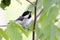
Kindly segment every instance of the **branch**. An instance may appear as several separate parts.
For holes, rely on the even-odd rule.
[[[43,7],[38,14],[38,15],[35,16],[37,17],[38,19],[39,15],[41,15],[41,14],[44,9]]]
[[[25,1],[27,1],[34,6],[36,5],[34,4],[28,0]]]
[[[20,4],[22,4],[19,0],[15,0]]]
[[[36,23],[36,18],[37,20],[36,16],[37,10],[37,4],[38,0],[36,0],[35,4],[36,6],[34,6],[34,13],[35,11],[34,18],[34,23],[33,32],[33,36],[32,40],[35,40],[35,35]]]

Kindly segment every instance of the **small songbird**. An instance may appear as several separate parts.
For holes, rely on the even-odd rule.
[[[21,26],[25,29],[29,29],[29,24],[30,24],[32,19],[31,15],[31,11],[25,11],[24,13],[15,20],[14,21],[19,24],[21,24]],[[1,26],[7,26],[5,25],[0,25]],[[9,23],[8,22],[8,24],[9,24]]]
[[[25,11],[22,15],[18,17],[15,21],[16,22],[20,24],[21,24],[24,29],[29,29],[29,24],[30,24],[32,19],[31,15],[31,11]]]

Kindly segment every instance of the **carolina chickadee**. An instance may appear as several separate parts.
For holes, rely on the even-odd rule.
[[[23,15],[19,17],[15,20],[13,20],[17,23],[21,24],[24,29],[29,29],[29,24],[30,24],[32,19],[31,16],[31,11],[26,11],[22,14]],[[4,26],[3,27],[7,25],[0,25],[0,26]],[[8,22],[8,24],[9,24],[9,23]]]
[[[24,29],[29,29],[29,24],[30,24],[32,19],[31,18],[31,11],[26,11],[22,14],[23,15],[19,17],[14,21],[16,22],[20,24],[21,24]]]

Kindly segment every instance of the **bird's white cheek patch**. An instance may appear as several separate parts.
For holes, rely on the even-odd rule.
[[[29,16],[30,15],[26,15],[25,17],[24,15],[24,18],[28,18]]]

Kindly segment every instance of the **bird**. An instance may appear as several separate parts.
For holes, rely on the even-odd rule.
[[[30,24],[32,19],[31,12],[32,11],[24,11],[26,12],[22,12],[24,13],[13,21],[21,25],[23,27],[21,28],[28,29],[29,29],[29,24]],[[5,25],[0,25],[3,26],[7,26]],[[9,24],[9,23],[8,22],[8,24]]]
[[[21,26],[25,29],[28,29],[29,31],[29,24],[30,24],[32,19],[31,15],[31,11],[25,11],[24,13],[15,20],[15,22],[21,25],[23,25]]]

